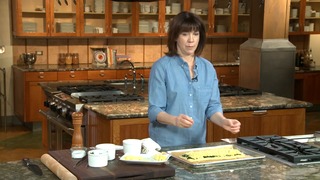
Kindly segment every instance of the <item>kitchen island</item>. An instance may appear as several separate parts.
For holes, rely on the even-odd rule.
[[[281,136],[303,134],[305,133],[305,108],[312,106],[312,104],[307,102],[281,97],[268,93],[260,93],[262,94],[239,96],[229,96],[221,97],[221,101],[223,106],[223,110],[226,117],[238,119],[242,125],[240,133],[234,135],[224,130],[220,127],[210,122],[207,125],[207,142],[216,142],[223,138],[234,138],[240,136],[269,135],[276,134]],[[144,100],[134,101],[110,102],[95,102],[83,103],[81,110],[84,114],[83,119],[83,126],[85,130],[84,138],[87,146],[94,146],[100,143],[109,142],[117,144],[121,144],[123,139],[132,138],[136,138],[140,139],[149,137],[148,132],[149,121],[147,116],[148,108],[148,99],[147,85],[145,81],[144,88],[139,89],[142,85],[138,83],[134,92],[144,97]],[[61,82],[48,82],[40,84],[46,92],[55,92],[58,86],[65,85]],[[129,84],[127,89],[122,89],[122,85],[116,85],[119,89],[126,93],[132,94],[132,84]],[[70,98],[63,102],[69,104],[69,102],[75,104],[76,98]],[[94,82],[86,81],[80,83],[92,86]],[[104,81],[104,84],[109,83],[114,85],[114,81]]]
[[[167,180],[180,179],[250,179],[320,179],[320,164],[289,166],[278,161],[273,160],[267,156],[266,158],[259,160],[245,161],[234,163],[230,163],[219,165],[214,165],[198,167],[187,166],[187,165],[178,161],[171,157],[168,165],[175,169],[175,176],[166,178]],[[27,167],[23,166],[21,161],[8,162],[4,163],[0,163],[0,169],[1,167],[0,176],[4,179],[27,179],[31,180],[36,179],[58,179],[46,166],[41,163],[39,159],[33,159],[32,161],[39,165],[43,172],[44,173],[42,177],[33,174]],[[200,146],[185,146],[162,149],[164,151],[198,147]],[[213,146],[227,144],[224,142],[217,142],[213,143],[209,143],[203,146]]]
[[[223,110],[226,117],[238,119],[242,124],[240,133],[235,135],[228,132],[213,123],[208,122],[207,127],[207,142],[216,142],[223,138],[233,138],[241,136],[267,135],[274,134],[285,136],[286,135],[296,135],[305,133],[305,108],[313,105],[307,102],[281,97],[268,93],[263,93],[260,95],[236,96],[221,97],[221,101],[223,106]],[[110,142],[117,144],[121,143],[123,139],[130,138],[138,138],[140,139],[148,137],[148,129],[149,121],[147,117],[148,105],[147,99],[144,101],[117,103],[109,103],[85,104],[83,110],[84,114],[84,120],[87,124],[87,143],[91,146],[99,143]],[[93,134],[96,136],[89,136]]]

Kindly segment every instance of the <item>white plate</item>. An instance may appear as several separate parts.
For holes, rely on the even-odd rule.
[[[143,154],[135,155],[133,156],[138,156],[142,158],[141,160],[126,160],[125,158],[126,156],[130,156],[133,154],[125,154],[119,159],[122,161],[127,162],[125,163],[136,164],[159,164],[166,163],[170,157],[170,154],[164,154],[166,155],[166,159],[162,161],[158,161],[153,158],[153,154]]]

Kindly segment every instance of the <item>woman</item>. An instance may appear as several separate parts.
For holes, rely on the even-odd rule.
[[[168,51],[163,57],[156,61],[152,67],[149,79],[149,104],[148,115],[150,120],[149,131],[149,136],[162,147],[175,146],[191,144],[202,144],[206,143],[206,120],[208,119],[227,130],[233,133],[238,133],[240,130],[240,122],[234,119],[228,119],[223,116],[219,93],[217,76],[212,64],[207,60],[200,56],[206,42],[206,34],[204,24],[198,16],[189,12],[181,12],[173,18],[169,25],[168,38]]]

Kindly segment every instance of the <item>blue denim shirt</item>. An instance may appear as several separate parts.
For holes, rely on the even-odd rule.
[[[201,144],[206,143],[206,119],[209,119],[215,112],[222,112],[222,108],[218,86],[218,81],[215,69],[209,61],[201,57],[195,57],[194,78],[191,80],[188,64],[178,56],[171,57],[167,56],[164,56],[154,63],[151,69],[149,80],[149,103],[148,116],[150,121],[149,128],[149,136],[162,147],[175,146],[191,144]],[[193,118],[194,122],[193,126],[189,128],[180,128],[173,126],[159,123],[156,118],[158,113],[164,111],[172,115],[177,116],[180,114],[185,114]]]

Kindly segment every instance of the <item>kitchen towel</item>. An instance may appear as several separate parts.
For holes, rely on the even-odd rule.
[[[51,170],[56,176],[62,180],[77,180],[77,177],[75,176],[68,170],[62,165],[58,162],[51,156],[48,154],[43,154],[41,157],[41,162]]]

